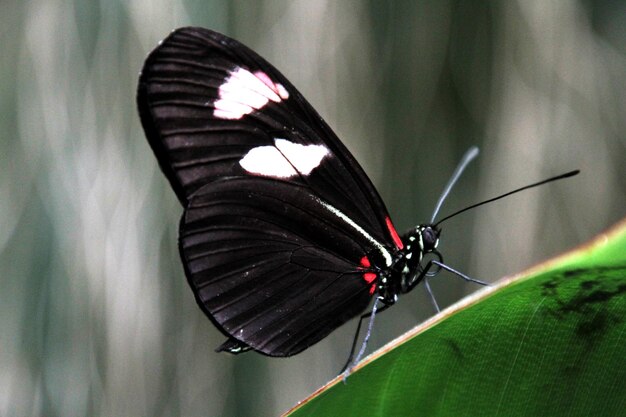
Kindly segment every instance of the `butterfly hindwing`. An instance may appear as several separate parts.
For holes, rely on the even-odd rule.
[[[322,338],[366,307],[371,297],[370,284],[364,280],[364,268],[358,264],[363,252],[368,250],[368,243],[354,240],[349,226],[323,207],[304,187],[288,183],[254,178],[239,177],[213,181],[194,194],[181,223],[180,247],[188,277],[199,302],[224,331],[258,351],[274,356],[287,356],[297,353]]]

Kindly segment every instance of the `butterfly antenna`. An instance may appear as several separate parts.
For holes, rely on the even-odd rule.
[[[477,146],[473,146],[465,153],[462,159],[456,168],[450,179],[444,189],[438,201],[434,211],[431,219],[431,223],[434,223],[436,217],[444,201],[447,197],[453,187],[458,180],[469,163],[479,155],[479,150]]]
[[[581,171],[577,170],[574,170],[569,172],[537,182],[514,190],[493,198],[477,203],[453,213],[447,216],[435,224],[436,226],[449,219],[457,215],[469,210],[477,207],[500,199],[522,191],[542,185],[551,182],[570,177],[577,175]]]

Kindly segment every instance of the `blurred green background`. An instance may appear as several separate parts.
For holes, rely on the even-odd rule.
[[[273,359],[250,353],[236,357],[212,352],[224,339],[198,309],[184,277],[177,250],[177,228],[181,209],[144,138],[135,107],[136,80],[146,54],[174,28],[189,25],[207,26],[240,40],[268,59],[291,80],[344,140],[378,187],[399,231],[428,220],[438,196],[464,150],[476,143],[482,152],[445,204],[441,215],[529,182],[579,167],[582,175],[501,201],[446,222],[441,247],[448,264],[482,280],[496,280],[585,241],[626,215],[626,3],[619,1],[496,1],[492,2],[410,1],[261,1],[1,0],[0,5],[0,271],[0,416],[271,416],[281,413],[335,375],[348,354],[356,322],[347,324],[320,343],[291,359]],[[434,313],[421,287],[378,318],[370,347],[377,348]],[[475,288],[442,273],[432,285],[440,303],[447,306]]]

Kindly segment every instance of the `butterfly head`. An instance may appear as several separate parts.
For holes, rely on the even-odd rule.
[[[417,228],[419,237],[419,244],[422,254],[426,254],[435,251],[438,245],[441,229],[434,225],[421,225]]]
[[[406,234],[402,239],[405,243],[405,256],[409,264],[419,263],[423,257],[423,256],[436,250],[437,246],[438,246],[441,230],[438,226],[431,224],[424,224],[417,226]]]

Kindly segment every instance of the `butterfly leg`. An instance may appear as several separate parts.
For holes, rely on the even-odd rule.
[[[432,260],[431,262],[436,265],[443,269],[444,269],[456,275],[466,281],[475,283],[484,286],[490,286],[490,284],[484,281],[478,280],[470,277],[438,261]]]
[[[429,278],[427,275],[424,279],[424,284],[432,303],[437,313],[441,311],[429,283]]]
[[[377,313],[384,311],[393,304],[385,304],[379,309],[377,308],[378,298],[376,298],[372,311],[361,316],[358,323],[356,332],[354,337],[349,356],[345,364],[339,372],[344,374],[344,383],[352,367],[358,363],[365,350],[370,337],[373,326],[374,318]],[[358,354],[355,360],[354,356],[363,320],[370,317],[367,333]]]
[[[407,289],[407,292],[412,289],[423,280],[423,281],[432,303],[437,313],[441,311],[429,283],[429,278],[434,276],[438,273],[440,269],[444,269],[449,272],[450,272],[468,282],[472,282],[484,286],[489,286],[490,284],[486,282],[472,278],[443,263],[441,256],[436,252],[439,258],[439,261],[435,260],[430,260],[423,269],[418,276]],[[437,271],[430,272],[433,265],[438,267]]]

